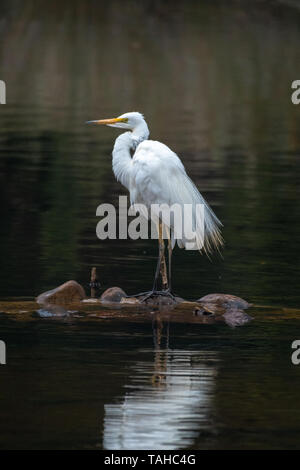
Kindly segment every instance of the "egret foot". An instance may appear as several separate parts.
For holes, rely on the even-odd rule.
[[[158,301],[162,297],[166,299],[168,299],[168,298],[172,300],[172,303],[176,303],[178,302],[177,298],[179,297],[168,290],[152,290],[150,291],[144,292],[137,294],[133,296],[127,296],[129,297],[133,297],[140,298],[140,302],[142,303],[147,301],[150,299],[154,301]]]

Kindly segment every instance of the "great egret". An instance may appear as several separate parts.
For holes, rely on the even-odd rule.
[[[149,130],[146,122],[142,114],[138,112],[128,112],[116,118],[88,121],[87,123],[100,124],[123,129],[127,131],[116,138],[112,154],[112,161],[113,171],[117,180],[121,182],[129,191],[131,204],[141,204],[148,208],[154,204],[166,204],[170,206],[177,204],[181,206],[188,204],[192,205],[191,219],[196,247],[208,254],[214,249],[218,249],[222,246],[223,241],[220,231],[221,223],[188,176],[180,159],[170,148],[158,141],[148,140]],[[168,224],[158,216],[155,221],[158,222],[158,231],[159,253],[153,288],[148,294],[148,297],[159,292],[160,294],[173,296],[171,292],[171,263],[172,251],[176,241],[181,248],[188,248],[188,243],[192,240],[187,240],[184,235],[180,238],[176,237],[174,222],[171,218]],[[157,291],[157,283],[161,266],[165,261],[164,255],[165,247],[163,235],[165,229],[168,236],[168,251],[169,257],[168,270],[169,278],[163,291]],[[196,207],[199,203],[204,209],[202,231],[196,221]],[[134,156],[130,155],[134,150]]]

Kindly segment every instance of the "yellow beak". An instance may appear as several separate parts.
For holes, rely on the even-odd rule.
[[[126,122],[129,120],[126,118],[112,118],[112,119],[94,120],[90,121],[86,121],[87,124],[92,123],[105,125],[112,124],[120,122]]]

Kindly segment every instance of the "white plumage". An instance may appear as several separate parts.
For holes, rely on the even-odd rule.
[[[187,203],[192,208],[190,214],[185,215],[185,222],[189,222],[195,235],[193,242],[195,247],[207,253],[222,246],[223,240],[220,231],[221,223],[188,176],[180,159],[171,149],[162,143],[148,139],[149,135],[149,130],[143,115],[137,112],[130,112],[113,119],[108,119],[90,122],[121,128],[127,131],[116,138],[113,153],[113,170],[116,177],[130,192],[131,204],[138,205],[142,204],[150,210],[152,204],[166,204],[170,206],[177,204],[182,207]],[[174,217],[168,224],[159,214],[154,212],[151,217],[157,222],[159,217],[165,225],[169,225],[173,249],[176,240],[179,246],[188,248],[191,241],[186,238],[183,230],[180,239],[174,227]],[[204,206],[202,225],[196,217],[196,208],[198,204]]]
[[[219,249],[223,242],[219,228],[222,224],[209,206],[187,174],[181,160],[171,149],[161,142],[151,140],[147,140],[149,133],[147,125],[141,113],[127,113],[119,117],[127,118],[132,131],[120,135],[116,140],[113,151],[113,168],[116,178],[130,191],[131,204],[144,204],[150,210],[150,206],[154,204],[180,205],[189,204],[193,206],[191,226],[196,235],[194,242],[199,249],[203,249],[207,254],[214,249]],[[196,223],[196,204],[204,204],[204,235],[200,225]],[[178,245],[182,248],[192,241],[184,237],[177,239]],[[171,226],[172,246],[175,242],[173,226]],[[135,149],[135,153],[132,158],[130,152]],[[120,128],[120,124],[113,126]],[[184,236],[184,230],[181,231]]]

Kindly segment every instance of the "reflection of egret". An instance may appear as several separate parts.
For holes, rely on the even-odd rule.
[[[130,192],[131,203],[137,205],[144,205],[149,211],[151,206],[165,204],[170,207],[177,203],[182,208],[189,203],[192,210],[189,214],[184,213],[184,227],[189,226],[194,238],[186,237],[184,230],[179,237],[173,220],[167,222],[159,213],[154,221],[158,224],[159,254],[153,289],[149,295],[156,291],[160,268],[165,264],[164,257],[165,248],[163,238],[165,232],[168,237],[169,267],[169,282],[163,280],[164,294],[171,295],[171,254],[177,238],[178,245],[182,248],[195,248],[202,249],[207,253],[214,249],[218,249],[222,244],[222,239],[219,228],[220,222],[188,176],[182,163],[178,156],[165,145],[156,141],[148,140],[149,134],[148,127],[142,115],[137,112],[130,112],[122,115],[117,118],[91,121],[87,123],[103,124],[124,129],[130,132],[125,132],[116,139],[113,151],[113,170],[116,177]],[[204,216],[199,224],[197,205],[204,207]],[[131,151],[136,151],[131,158]]]
[[[165,382],[167,366],[167,356],[166,352],[169,348],[169,320],[167,321],[166,332],[166,341],[165,350],[161,348],[163,330],[164,324],[159,314],[156,314],[153,320],[153,335],[155,356],[154,365],[154,372],[152,376],[152,384],[158,386],[159,386]]]
[[[192,446],[199,431],[212,431],[211,412],[213,391],[216,372],[216,356],[214,352],[202,351],[167,349],[168,335],[168,329],[166,329],[167,335],[165,349],[161,349],[163,328],[160,317],[155,324],[155,339],[154,362],[138,360],[135,365],[124,395],[120,403],[110,403],[105,405],[103,449],[147,449],[151,450],[170,449],[178,449]],[[141,354],[153,353],[152,351],[142,350]]]

